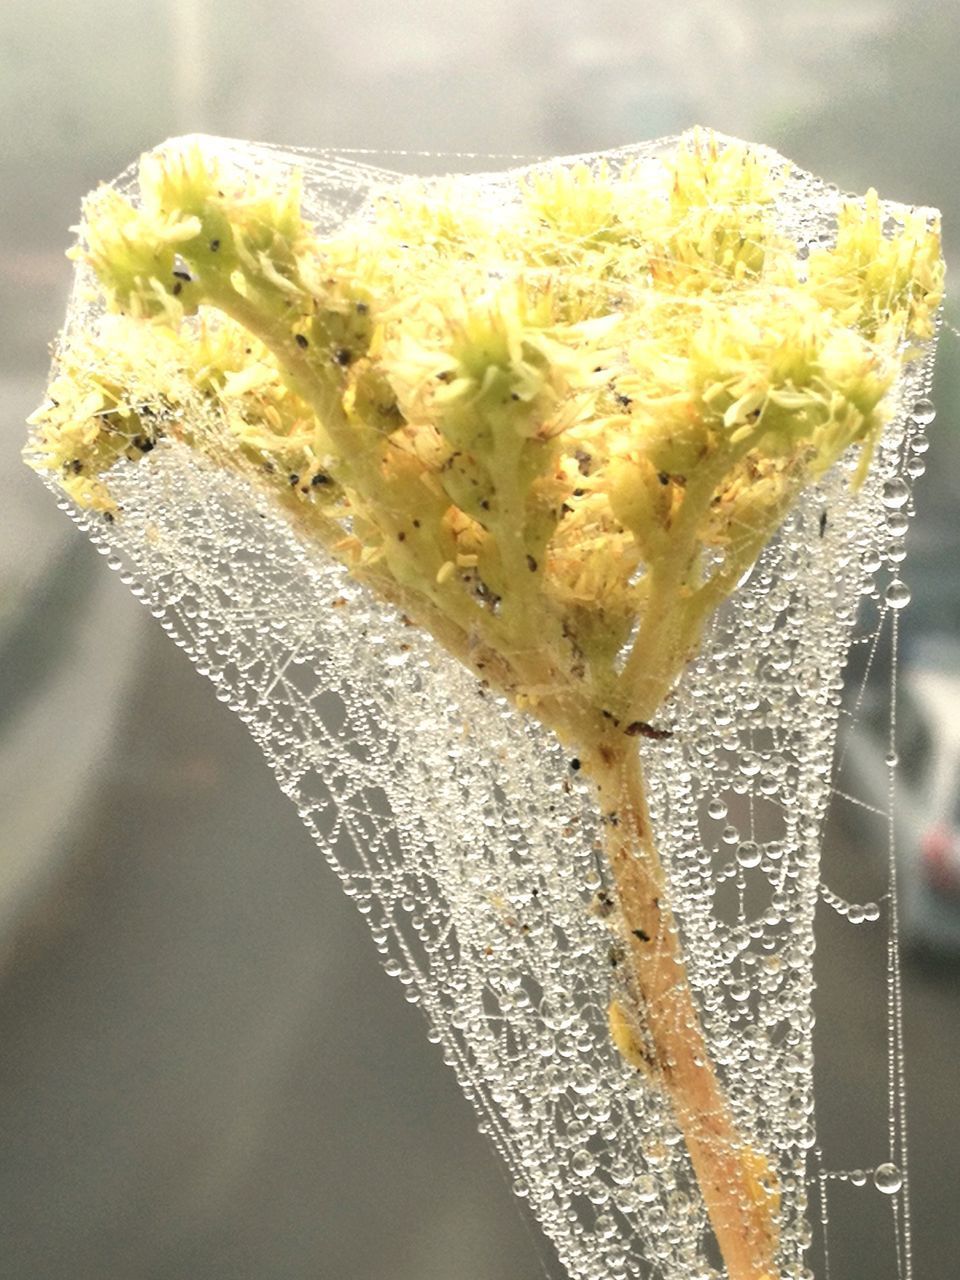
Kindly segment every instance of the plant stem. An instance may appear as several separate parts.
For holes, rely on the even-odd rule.
[[[665,873],[654,843],[638,754],[634,745],[626,749],[602,743],[585,760],[596,785],[605,827],[605,851],[617,891],[623,940],[629,964],[627,985],[634,1008],[625,1010],[616,1000],[611,1006],[611,1033],[624,1058],[650,1075],[668,1096],[681,1131],[730,1280],[778,1280],[779,1272],[774,1259],[778,1244],[779,1197],[765,1155],[749,1146],[737,1129],[731,1108],[710,1057],[682,954],[676,923],[668,902]]]

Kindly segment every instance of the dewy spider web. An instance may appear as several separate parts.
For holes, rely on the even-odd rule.
[[[108,478],[122,516],[111,523],[62,502],[247,727],[369,927],[386,969],[418,1006],[524,1197],[574,1280],[709,1280],[720,1265],[672,1106],[649,1077],[629,1066],[611,1045],[607,1010],[621,980],[620,942],[606,919],[607,884],[597,803],[552,734],[508,704],[297,530],[253,471],[226,467],[167,437],[145,462],[118,462]],[[717,615],[667,705],[671,736],[640,741],[653,823],[706,1041],[742,1138],[772,1159],[781,1194],[779,1266],[783,1280],[805,1279],[814,1207],[807,1192],[835,1175],[809,1164],[816,1144],[812,1089],[813,917],[818,898],[821,830],[828,800],[844,664],[862,597],[875,594],[883,611],[900,609],[906,593],[884,556],[889,537],[903,532],[910,444],[928,420],[932,351],[902,376],[896,412],[863,487],[850,489],[851,456],[803,494],[774,540]],[[238,165],[304,173],[306,215],[322,233],[363,212],[370,194],[403,178],[341,157],[222,142],[217,145]],[[839,194],[788,165],[777,217],[800,244],[822,245],[835,233]],[[898,1276],[910,1276],[897,1013],[893,1026],[894,1089],[887,1185],[897,1216]],[[90,275],[80,270],[60,355],[96,320]],[[507,199],[517,179],[510,174],[474,177],[478,199]],[[655,159],[674,139],[604,156],[608,166]],[[190,418],[216,434],[216,403],[193,392]],[[900,983],[894,955],[890,991],[897,1011]]]

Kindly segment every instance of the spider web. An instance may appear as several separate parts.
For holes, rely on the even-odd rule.
[[[142,464],[118,463],[109,480],[124,516],[111,524],[60,501],[246,726],[368,927],[386,970],[418,1007],[514,1180],[573,1280],[711,1280],[721,1267],[669,1100],[612,1049],[606,1013],[616,981],[616,939],[589,904],[605,883],[595,800],[552,736],[495,694],[298,532],[256,476],[223,468],[168,438]],[[826,1168],[817,1144],[812,1071],[814,916],[821,890],[820,853],[841,703],[842,674],[853,634],[875,636],[906,600],[889,540],[902,536],[910,504],[908,462],[928,420],[932,351],[902,379],[895,413],[864,486],[851,491],[849,458],[801,497],[779,534],[711,624],[702,648],[670,698],[671,738],[640,743],[653,819],[706,1039],[741,1133],[776,1166],[782,1196],[780,1262],[783,1280],[808,1279],[812,1239],[826,1275],[830,1194],[836,1184],[882,1186],[893,1208],[897,1276],[911,1277],[903,1110],[898,961],[890,940],[890,1148],[860,1173]],[[290,152],[225,141],[217,143],[239,166],[304,173],[306,214],[322,234],[363,213],[371,196],[403,176],[335,153]],[[812,248],[831,241],[840,193],[774,157],[788,178],[778,211],[785,231]],[[91,281],[79,272],[61,350],[97,318]],[[485,199],[510,198],[515,172],[473,178]],[[658,157],[675,139],[604,155],[609,166]],[[827,889],[827,899],[850,919],[874,921],[874,903],[857,910]],[[885,922],[895,925],[895,884]],[[215,412],[197,398],[197,417]]]

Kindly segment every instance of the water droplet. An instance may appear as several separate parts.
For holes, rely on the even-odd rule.
[[[598,1215],[595,1226],[596,1233],[600,1239],[611,1239],[616,1236],[617,1229],[615,1219],[608,1213]]]
[[[895,564],[899,564],[905,559],[906,553],[906,548],[904,540],[901,536],[890,541],[885,548],[884,553],[888,561]]]
[[[861,564],[865,572],[870,574],[874,573],[879,569],[882,562],[881,558],[876,548],[871,547],[862,554],[861,559]]]
[[[657,1186],[655,1181],[649,1174],[642,1174],[637,1179],[635,1185],[636,1198],[642,1203],[651,1203],[657,1199]]]
[[[889,585],[885,593],[885,601],[891,608],[899,610],[907,605],[911,598],[911,593],[905,582],[900,579],[894,579]]]
[[[760,845],[753,841],[744,841],[737,847],[736,858],[739,865],[744,868],[754,868],[760,864],[762,853]]]
[[[906,512],[901,510],[889,512],[887,519],[887,527],[890,533],[895,536],[901,536],[906,532],[909,526],[909,521]]]
[[[901,1189],[903,1181],[901,1172],[895,1164],[887,1162],[880,1165],[875,1169],[873,1177],[874,1184],[879,1191],[886,1195],[894,1195]]]
[[[761,765],[759,757],[754,752],[745,752],[742,757],[739,765],[739,769],[742,774],[748,777],[753,777],[760,771]]]
[[[897,477],[884,483],[882,494],[882,504],[889,510],[896,510],[901,508],[908,502],[911,492],[903,479]]]
[[[927,398],[922,398],[914,403],[910,415],[914,422],[922,426],[926,426],[933,422],[936,416],[936,410],[931,400]]]
[[[728,811],[726,803],[719,799],[715,799],[710,802],[707,812],[711,818],[719,821],[726,817]]]

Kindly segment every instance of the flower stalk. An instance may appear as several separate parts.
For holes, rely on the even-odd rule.
[[[684,1140],[730,1280],[773,1280],[779,1273],[777,1262],[779,1194],[775,1175],[765,1154],[751,1146],[739,1131],[712,1063],[681,951],[679,932],[669,905],[669,893],[645,799],[641,769],[635,749],[601,749],[602,762],[590,760],[606,829],[604,848],[619,903],[618,926],[628,971],[625,984],[630,1003],[615,996],[609,1014],[612,1039],[625,1061],[644,1073],[669,1099]]]

